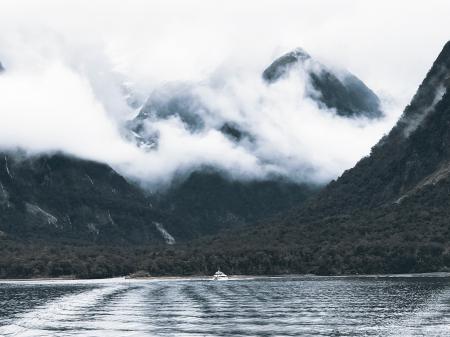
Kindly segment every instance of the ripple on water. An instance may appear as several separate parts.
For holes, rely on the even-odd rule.
[[[106,283],[101,281],[88,283],[69,281],[55,284],[41,283],[16,283],[0,284],[0,336],[7,336],[230,336],[440,336],[450,335],[450,281],[444,278],[341,278],[300,277],[290,278],[239,280],[216,282],[203,280],[128,282],[121,280]]]

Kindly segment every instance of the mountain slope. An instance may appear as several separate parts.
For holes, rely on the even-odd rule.
[[[304,202],[317,193],[319,187],[306,184],[299,184],[278,178],[260,181],[236,181],[213,169],[204,169],[200,171],[194,171],[186,178],[174,183],[170,189],[157,195],[154,202],[154,207],[174,217],[183,227],[188,236],[184,239],[191,239],[204,235],[215,234],[224,229],[238,228],[252,224],[285,211]]]
[[[347,171],[336,181],[330,184],[304,206],[257,226],[238,231],[230,231],[218,236],[202,239],[195,244],[198,249],[187,249],[170,258],[174,265],[189,256],[190,261],[205,261],[202,268],[209,268],[214,262],[230,273],[253,273],[262,274],[293,273],[337,274],[360,273],[400,273],[446,271],[450,270],[450,229],[448,221],[450,216],[450,42],[445,45],[410,104],[393,130],[374,147],[370,156],[361,160],[355,167]],[[206,259],[210,254],[214,258]],[[191,267],[197,270],[194,263]]]
[[[60,153],[33,156],[25,155],[21,150],[0,152],[0,238],[31,242],[42,240],[48,244],[63,243],[80,245],[89,244],[139,244],[171,244],[175,242],[172,235],[182,239],[188,236],[181,225],[176,223],[170,215],[152,208],[152,201],[139,187],[128,181],[107,165],[92,161],[74,158]],[[5,71],[0,62],[0,72]]]
[[[206,234],[213,234],[223,229],[240,227],[257,222],[301,204],[322,187],[306,184],[297,184],[278,177],[269,177],[264,181],[242,182],[229,180],[224,173],[209,167],[202,167],[174,182],[169,190],[156,194],[155,206],[178,217],[180,221],[189,223],[190,238]],[[158,148],[159,134],[152,127],[152,123],[176,116],[191,134],[203,132],[209,128],[215,128],[236,145],[253,146],[258,138],[243,126],[227,120],[212,126],[208,125],[207,118],[212,114],[192,86],[184,83],[172,83],[152,92],[136,117],[128,125],[131,132],[131,137],[141,148],[152,151]],[[307,71],[310,81],[313,85],[308,92],[309,97],[317,101],[321,106],[334,109],[338,115],[349,117],[360,116],[375,118],[382,115],[379,99],[368,87],[353,75],[347,72],[337,73],[314,60],[303,50],[298,49],[275,60],[263,73],[263,78],[270,84],[282,79],[297,68]]]
[[[76,243],[94,243],[102,244],[121,243],[126,244],[163,243],[164,239],[155,223],[162,222],[172,229],[169,217],[151,209],[149,201],[139,189],[131,184],[109,167],[95,162],[77,159],[58,154],[34,157],[26,157],[16,153],[2,153],[0,157],[0,228],[2,235],[21,240],[28,239],[45,239],[49,241],[64,241]]]
[[[377,118],[382,116],[380,101],[376,94],[365,85],[362,81],[352,74],[346,71],[337,72],[313,59],[310,55],[300,48],[283,55],[277,59],[267,68],[263,71],[263,79],[270,84],[278,81],[286,77],[296,71],[305,73],[307,80],[306,93],[309,97],[330,109],[335,109],[338,115],[347,117],[356,116],[365,116],[371,118]]]
[[[450,137],[448,126],[450,122],[449,98],[450,78],[450,43],[447,43],[433,65],[411,102],[406,108],[402,116],[392,131],[373,148],[370,156],[361,160],[353,169],[346,171],[337,182],[331,183],[328,187],[320,196],[317,203],[323,209],[335,207],[339,209],[363,207],[374,207],[395,202],[399,202],[425,185],[434,183],[445,176],[450,159],[449,145]]]
[[[240,237],[258,242],[270,242],[276,252],[280,243],[298,252],[302,258],[296,260],[298,271],[325,273],[360,272],[368,273],[387,272],[435,271],[450,268],[450,234],[447,220],[450,215],[450,80],[450,41],[444,47],[410,104],[393,130],[374,147],[370,156],[362,160],[325,189],[305,207],[260,228],[256,238],[254,232]]]
[[[254,223],[300,204],[316,193],[322,187],[312,184],[292,182],[285,178],[274,175],[263,180],[241,181],[230,178],[226,172],[207,165],[203,165],[192,172],[181,174],[173,180],[169,189],[157,191],[152,195],[154,207],[172,215],[179,221],[188,235],[184,239],[191,239],[207,234],[213,234],[223,229],[242,227]],[[187,131],[193,134],[204,132],[212,128],[220,132],[235,146],[255,146],[255,137],[251,132],[231,121],[226,120],[213,126],[209,125],[206,120],[213,112],[209,111],[191,85],[181,83],[167,85],[151,93],[137,115],[128,125],[130,132],[130,139],[134,140],[138,146],[147,151],[157,151],[159,144],[159,132],[152,127],[152,123],[171,118],[176,117],[182,122]]]

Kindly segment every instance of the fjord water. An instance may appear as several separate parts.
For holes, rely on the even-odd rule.
[[[131,280],[117,279],[94,281],[50,281],[0,282],[0,336],[232,336],[450,336],[450,279],[434,277],[287,277],[283,278],[262,278],[222,281],[200,280]]]

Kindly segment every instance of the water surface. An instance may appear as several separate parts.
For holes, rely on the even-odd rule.
[[[121,279],[90,281],[66,281],[0,282],[0,336],[119,336],[123,337],[130,336],[450,336],[450,279],[431,277],[291,277],[287,278],[260,278],[224,281],[196,280],[127,280]]]

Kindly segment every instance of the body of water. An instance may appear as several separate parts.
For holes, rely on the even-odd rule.
[[[224,281],[196,280],[130,280],[118,279],[91,281],[52,281],[0,282],[0,336],[112,336],[288,336],[450,336],[450,278],[430,277],[287,277],[283,278],[253,278]]]

